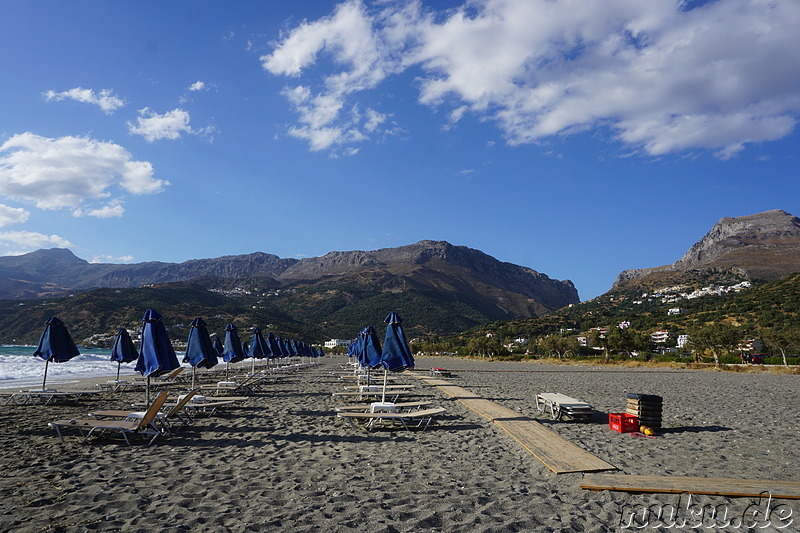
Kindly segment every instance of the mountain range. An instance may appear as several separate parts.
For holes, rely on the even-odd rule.
[[[318,336],[349,336],[393,310],[413,321],[411,331],[418,334],[453,334],[489,321],[542,315],[580,300],[572,282],[555,280],[530,268],[503,262],[477,250],[440,241],[422,241],[406,246],[369,251],[332,252],[317,258],[287,259],[260,252],[252,254],[193,260],[180,263],[92,264],[63,249],[40,250],[20,256],[0,258],[0,297],[14,305],[0,306],[0,340],[30,338],[25,329],[41,322],[44,315],[57,312],[66,323],[69,313],[74,313],[81,333],[92,334],[92,329],[134,324],[142,306],[157,307],[164,316],[172,316],[177,323],[190,321],[193,316],[207,316],[211,320],[237,320],[249,326],[271,324],[275,330],[297,335]],[[182,301],[174,301],[177,293],[182,294]]]
[[[35,342],[42,322],[56,313],[78,331],[78,338],[123,327],[136,327],[144,309],[155,306],[177,327],[197,316],[206,317],[212,330],[221,330],[227,321],[248,327],[257,325],[283,334],[315,339],[351,336],[365,325],[374,324],[393,309],[406,318],[409,335],[453,335],[488,323],[542,316],[580,301],[573,282],[556,280],[527,267],[502,262],[478,250],[441,241],[423,241],[405,246],[369,251],[332,252],[320,257],[303,259],[283,258],[263,252],[174,263],[91,264],[65,249],[39,250],[25,255],[0,258],[0,342]],[[677,286],[698,288],[747,280],[756,284],[781,279],[800,270],[800,219],[784,211],[772,211],[720,220],[680,258],[668,266],[622,271],[610,291],[598,299],[620,302],[614,295],[624,294],[632,301],[635,294]],[[592,302],[572,306],[575,314]]]

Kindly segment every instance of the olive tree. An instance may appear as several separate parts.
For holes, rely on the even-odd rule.
[[[735,326],[724,323],[711,323],[692,329],[689,334],[689,343],[695,352],[695,360],[700,363],[703,352],[710,352],[714,358],[715,366],[719,366],[719,361],[720,355],[726,355],[732,351],[737,347],[741,337],[740,329]]]

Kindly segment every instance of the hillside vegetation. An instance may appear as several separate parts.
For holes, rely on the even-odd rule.
[[[659,329],[672,333],[672,342],[660,348],[675,346],[675,338],[680,334],[695,334],[699,346],[699,336],[710,328],[728,325],[736,340],[726,348],[724,362],[739,362],[738,342],[755,337],[763,341],[767,352],[777,358],[786,353],[800,353],[800,274],[793,274],[777,281],[759,283],[750,288],[725,293],[725,289],[739,284],[741,280],[727,272],[717,276],[706,273],[702,278],[684,279],[684,290],[690,292],[711,287],[723,293],[687,299],[675,299],[675,292],[666,292],[654,286],[650,287],[651,292],[643,293],[642,288],[614,290],[590,301],[570,306],[543,317],[489,323],[458,336],[426,340],[419,345],[425,351],[440,351],[468,354],[506,356],[510,353],[566,356],[583,355],[597,356],[602,352],[578,346],[578,334],[589,335],[594,328],[607,328],[613,337],[623,321],[629,323],[627,337],[633,339],[637,333],[646,340],[638,345],[644,351],[660,349],[649,340],[649,334]],[[609,348],[604,340],[595,337],[593,347]],[[554,338],[564,339],[561,343],[551,342]],[[695,346],[690,346],[685,349],[687,355]],[[670,309],[681,311],[669,314]]]

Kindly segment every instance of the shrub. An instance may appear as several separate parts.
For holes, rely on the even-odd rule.
[[[675,355],[656,355],[652,357],[652,361],[659,362],[682,362],[682,357]]]

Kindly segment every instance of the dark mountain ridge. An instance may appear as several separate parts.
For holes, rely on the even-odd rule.
[[[265,252],[173,263],[152,262],[124,265],[90,263],[63,249],[40,250],[23,256],[0,258],[0,299],[9,300],[7,329],[23,320],[23,314],[34,313],[28,323],[42,322],[42,313],[55,312],[65,321],[71,317],[60,315],[81,302],[87,302],[72,311],[81,316],[94,315],[96,322],[80,322],[89,333],[93,324],[100,324],[119,314],[113,307],[125,307],[128,320],[141,311],[140,306],[165,306],[161,314],[171,312],[179,320],[219,315],[198,290],[224,295],[229,317],[237,317],[257,325],[274,323],[288,331],[305,332],[310,335],[349,335],[393,309],[415,322],[414,330],[420,334],[456,333],[488,321],[537,316],[580,301],[572,282],[555,280],[532,269],[500,261],[480,251],[440,241],[422,241],[412,245],[369,251],[333,252],[317,258],[283,259]],[[178,305],[169,294],[182,291],[196,299],[196,305]],[[46,306],[34,303],[20,307],[13,302],[46,297],[52,301]],[[91,290],[89,299],[70,298],[56,302],[54,298]],[[98,298],[110,301],[87,312],[88,301]],[[26,329],[14,326],[14,338],[24,338]],[[118,292],[123,289],[139,291],[153,287],[149,292]],[[188,282],[194,287],[191,294],[184,288]]]

